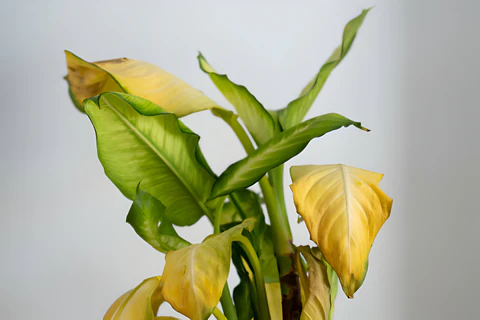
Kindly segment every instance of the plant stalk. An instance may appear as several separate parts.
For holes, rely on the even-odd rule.
[[[231,318],[227,318],[218,308],[215,308],[213,312],[214,317],[218,320],[228,320]]]
[[[234,239],[234,241],[238,241],[240,245],[246,254],[250,263],[251,263],[253,269],[256,291],[257,291],[259,315],[260,320],[270,320],[270,314],[268,305],[268,301],[260,263],[254,248],[250,242],[247,238],[243,236],[239,236]]]
[[[230,294],[230,290],[227,281],[224,286],[220,300],[223,310],[227,318],[222,314],[223,318],[231,320],[237,320],[238,318],[237,314],[232,298]],[[216,208],[214,214],[214,234],[220,234],[220,226],[222,211],[226,197],[226,196],[219,198],[221,199],[219,204]],[[218,320],[219,318],[214,314]]]

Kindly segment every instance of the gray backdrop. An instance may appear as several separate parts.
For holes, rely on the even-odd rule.
[[[476,290],[480,284],[476,270],[480,261],[477,235],[480,221],[477,204],[480,157],[477,124],[480,115],[477,94],[480,69],[477,13],[480,8],[478,1],[301,1],[244,1],[241,5],[223,1],[2,1],[0,25],[1,42],[0,195],[2,206],[0,217],[0,319],[100,319],[115,298],[145,278],[162,273],[164,257],[142,241],[124,221],[130,204],[104,175],[96,154],[94,131],[88,119],[71,105],[63,77],[66,72],[63,50],[68,49],[91,61],[125,56],[155,63],[200,89],[222,105],[229,106],[204,73],[199,71],[195,57],[199,49],[219,71],[226,73],[235,81],[245,85],[269,108],[282,108],[299,93],[340,41],[344,24],[364,8],[376,5],[367,18],[349,55],[332,75],[308,116],[335,111],[363,123],[372,130],[370,134],[347,128],[313,141],[306,151],[286,165],[344,163],[386,174],[381,186],[394,200],[392,215],[379,234],[370,254],[370,268],[365,282],[352,301],[338,294],[336,319],[476,319]],[[217,174],[245,154],[228,128],[207,111],[187,117],[184,121],[202,136],[201,147]],[[305,224],[298,225],[285,176],[290,216],[297,244],[309,244]],[[204,219],[191,231],[179,230],[192,241],[200,241],[212,229]],[[164,314],[172,312],[168,307],[161,307]]]

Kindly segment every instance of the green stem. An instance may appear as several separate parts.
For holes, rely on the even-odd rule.
[[[229,318],[228,318],[217,308],[215,308],[213,312],[214,317],[218,320],[229,320]]]
[[[235,307],[232,299],[230,293],[229,287],[227,282],[226,282],[223,289],[220,301],[223,309],[225,313],[229,320],[236,320],[238,319]],[[226,196],[220,198],[220,204],[216,207],[214,215],[214,234],[220,233],[220,226],[222,211]],[[221,315],[225,318],[223,314]]]
[[[270,315],[268,305],[268,301],[260,263],[257,255],[254,248],[250,242],[247,238],[243,236],[239,236],[232,240],[239,242],[242,248],[246,254],[250,263],[251,263],[253,270],[258,301],[259,313],[259,320],[270,320]]]
[[[220,233],[220,229],[221,217],[222,211],[226,197],[227,196],[224,196],[219,198],[220,203],[219,204],[216,208],[215,210],[214,217],[214,234],[216,234]]]

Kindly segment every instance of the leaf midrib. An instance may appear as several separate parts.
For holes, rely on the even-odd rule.
[[[107,106],[116,114],[118,118],[140,138],[166,165],[171,172],[173,173],[186,189],[202,210],[208,217],[209,212],[203,203],[199,200],[194,192],[178,173],[172,166],[170,162],[168,161],[162,156],[160,151],[156,149],[152,142],[146,137],[126,118],[112,105],[108,101],[106,98],[102,99]],[[126,101],[121,99],[127,103]]]
[[[348,265],[350,275],[351,273],[351,224],[350,209],[351,205],[349,197],[350,193],[349,179],[350,179],[348,175],[349,175],[345,166],[344,165],[340,165],[340,170],[344,184],[344,191],[345,195],[346,207],[347,219],[348,231],[347,235],[348,239],[347,244],[348,242]]]

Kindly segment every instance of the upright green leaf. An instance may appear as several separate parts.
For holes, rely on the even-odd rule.
[[[350,21],[344,28],[342,43],[333,53],[314,78],[302,91],[299,98],[289,103],[287,107],[280,112],[280,122],[284,130],[287,130],[301,122],[309,110],[318,95],[333,69],[341,62],[348,52],[356,36],[358,30],[362,24],[366,15],[370,9],[362,11],[360,15]]]
[[[85,109],[95,128],[97,136],[98,155],[106,174],[128,199],[133,199],[137,185],[142,181],[142,189],[161,201],[166,207],[165,215],[168,221],[178,225],[190,225],[194,223],[204,214],[209,215],[210,211],[205,205],[215,178],[205,167],[205,163],[198,146],[199,137],[181,123],[174,114],[164,112],[160,107],[145,99],[127,94],[115,93],[105,93],[97,97],[85,101]]]
[[[170,303],[174,309],[193,320],[197,319],[201,320],[205,319],[211,314],[218,303],[222,294],[223,288],[227,279],[230,267],[231,251],[232,242],[236,237],[241,236],[243,229],[252,230],[255,224],[255,219],[247,219],[242,223],[222,233],[207,237],[201,244],[197,244],[174,251],[168,252],[166,256],[166,262],[162,279],[164,284],[162,292],[166,301]]]
[[[252,154],[228,167],[220,176],[213,186],[211,198],[213,198],[230,193],[236,190],[248,187],[258,181],[266,172],[288,160],[302,151],[313,138],[319,137],[331,131],[352,125],[363,130],[369,131],[363,128],[359,122],[355,122],[340,115],[332,113],[313,118],[277,135],[272,139],[259,147]]]
[[[137,189],[135,199],[127,216],[127,221],[134,229],[139,236],[154,248],[161,252],[166,253],[171,250],[176,250],[190,245],[190,243],[179,236],[170,222],[165,220],[165,206],[158,200],[143,190]]]
[[[250,93],[246,87],[236,84],[229,80],[226,75],[218,74],[208,63],[201,53],[198,56],[200,67],[204,72],[208,74],[217,87],[227,99],[235,108],[238,114],[245,124],[248,130],[257,144],[260,145],[269,140],[275,135],[276,129],[275,122],[270,114],[254,96]]]

